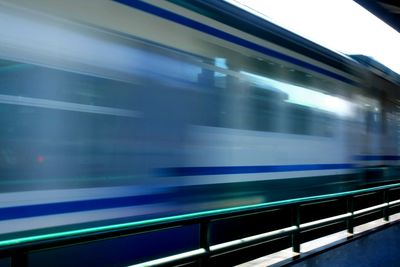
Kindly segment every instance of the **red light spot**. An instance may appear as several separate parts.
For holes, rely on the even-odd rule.
[[[37,162],[39,163],[43,163],[45,159],[44,156],[40,155],[38,155],[36,159]]]

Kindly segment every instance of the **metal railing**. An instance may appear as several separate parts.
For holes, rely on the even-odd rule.
[[[394,208],[400,206],[400,184],[394,184],[359,190],[273,202],[230,208],[207,211],[147,220],[74,230],[19,238],[0,241],[0,258],[8,258],[13,266],[28,266],[30,253],[41,250],[46,250],[85,243],[118,238],[154,231],[162,231],[173,228],[182,228],[189,225],[199,227],[193,234],[197,236],[199,241],[198,247],[164,257],[158,257],[142,262],[132,259],[133,266],[148,266],[171,265],[189,263],[202,266],[218,265],[218,260],[228,258],[232,260],[246,249],[271,242],[272,246],[278,240],[290,240],[290,245],[294,252],[300,253],[300,244],[310,238],[307,234],[313,233],[312,237],[320,237],[326,234],[325,227],[337,226],[334,230],[345,228],[349,234],[352,234],[356,225],[369,220],[379,218],[389,221],[390,215],[398,211]],[[286,219],[276,217],[277,224],[274,219],[266,221],[256,221],[260,228],[269,230],[247,235],[246,231],[238,238],[227,237],[219,238],[213,237],[218,233],[216,225],[237,224],[243,222],[254,223],[255,218],[266,215],[273,218],[279,214],[284,214]],[[238,227],[237,232],[243,230]],[[242,256],[237,261],[243,260]]]

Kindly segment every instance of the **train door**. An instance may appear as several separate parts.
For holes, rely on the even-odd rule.
[[[399,161],[400,157],[399,145],[400,141],[400,106],[397,100],[393,98],[385,98],[384,104],[383,123],[383,128],[382,132],[381,139],[383,150],[383,157],[385,165],[387,169],[385,177],[390,178],[397,178],[400,173]]]
[[[382,135],[383,126],[382,113],[382,102],[376,98],[374,99],[370,97],[359,96],[358,101],[360,108],[359,118],[360,122],[360,153],[357,157],[359,161],[360,166],[364,168],[366,182],[375,182],[382,177],[382,167],[384,163],[383,158]]]

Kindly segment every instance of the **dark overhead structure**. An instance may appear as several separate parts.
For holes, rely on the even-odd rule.
[[[353,0],[375,15],[392,27],[397,31],[400,32],[400,1],[396,0]]]

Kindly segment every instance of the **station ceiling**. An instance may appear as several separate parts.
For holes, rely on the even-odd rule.
[[[353,0],[384,21],[389,25],[400,33],[400,1],[396,0]]]

